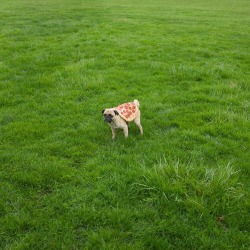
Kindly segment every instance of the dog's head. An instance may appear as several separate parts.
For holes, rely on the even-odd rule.
[[[114,121],[115,117],[119,115],[118,111],[114,109],[106,109],[102,111],[103,117],[104,117],[104,121],[110,123]]]

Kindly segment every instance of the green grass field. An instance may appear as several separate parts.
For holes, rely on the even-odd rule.
[[[98,0],[1,0],[0,7],[0,249],[189,249],[250,249],[249,151],[250,61],[250,4],[248,0],[108,0],[104,1]],[[135,99],[140,101],[144,134],[140,136],[138,128],[132,123],[129,133],[129,138],[125,140],[122,131],[118,131],[117,138],[112,142],[110,128],[103,121],[101,110]]]

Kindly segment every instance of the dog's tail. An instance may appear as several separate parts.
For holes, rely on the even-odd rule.
[[[139,109],[140,104],[138,100],[135,99],[134,102]]]

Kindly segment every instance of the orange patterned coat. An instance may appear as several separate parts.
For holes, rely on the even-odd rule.
[[[137,110],[137,106],[134,102],[130,102],[128,103],[127,103],[120,105],[117,107],[116,106],[116,110],[120,113],[119,114],[125,121],[130,122],[134,120],[136,116]]]

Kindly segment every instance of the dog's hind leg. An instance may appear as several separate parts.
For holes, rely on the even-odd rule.
[[[139,127],[141,135],[143,134],[143,129],[140,122],[140,115],[138,116],[134,119],[134,123]]]

